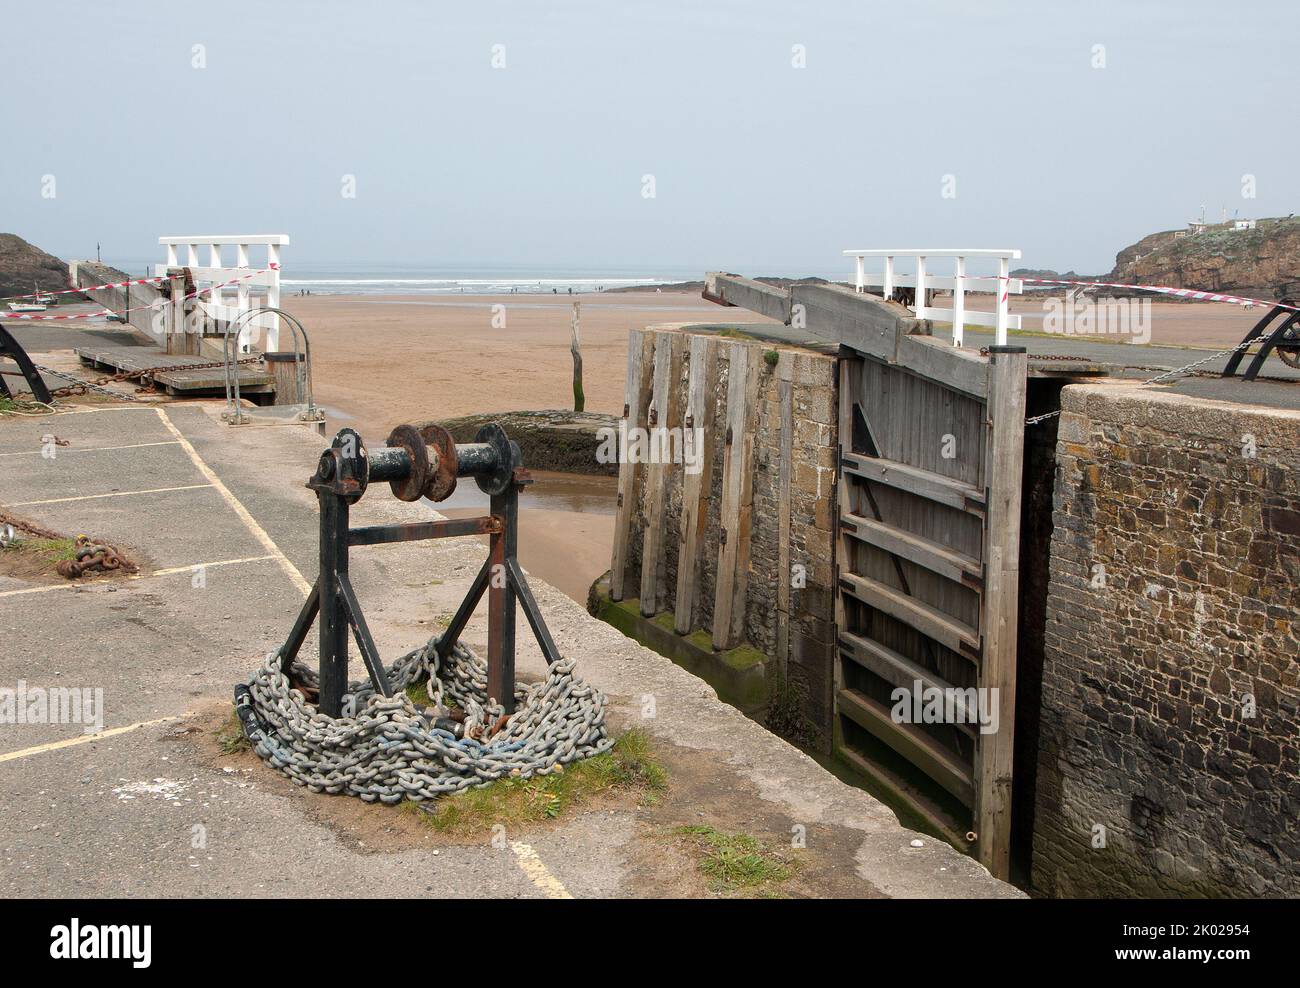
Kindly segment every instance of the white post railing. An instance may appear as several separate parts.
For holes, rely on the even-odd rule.
[[[178,267],[178,247],[185,246],[186,263],[198,288],[209,286],[210,290],[198,296],[196,309],[216,320],[231,321],[253,308],[252,294],[254,290],[265,297],[265,305],[278,307],[280,303],[280,248],[291,243],[288,235],[195,236],[163,236],[158,243],[166,247],[166,263],[155,267],[155,275],[163,275],[167,267]],[[240,333],[239,349],[246,352],[252,345],[254,335],[262,329],[266,330],[265,351],[276,352],[279,348],[279,317],[271,313],[249,319]],[[224,267],[221,249],[226,246],[235,246],[235,267]],[[249,247],[265,247],[265,262],[260,264],[250,260]],[[227,304],[228,297],[224,289],[212,287],[236,280],[233,305]],[[200,246],[208,247],[208,266],[197,265]],[[246,277],[253,271],[260,272],[252,277]]]
[[[883,298],[890,298],[897,287],[915,288],[915,304],[911,307],[918,318],[952,322],[953,346],[962,346],[966,324],[994,328],[996,345],[1005,345],[1008,330],[1021,328],[1021,316],[1009,313],[1008,302],[1009,294],[1022,294],[1023,281],[1009,277],[1009,261],[1022,257],[1018,249],[864,249],[843,251],[844,255],[855,257],[855,288],[860,293],[871,287],[880,287]],[[990,313],[967,310],[966,293],[971,291],[995,293],[995,310]],[[967,258],[998,259],[998,276],[968,276],[966,269]],[[952,309],[926,305],[926,290],[951,289],[953,298]],[[928,259],[953,258],[955,271],[951,277],[933,275],[928,269]],[[915,275],[897,274],[894,259],[909,256],[915,259]],[[884,274],[867,273],[864,261],[869,257],[884,258]]]

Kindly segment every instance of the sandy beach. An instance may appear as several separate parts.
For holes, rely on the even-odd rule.
[[[771,322],[747,310],[718,307],[687,291],[648,291],[568,295],[325,295],[288,297],[283,306],[302,320],[311,338],[316,401],[325,407],[330,431],[350,425],[371,442],[382,440],[395,424],[474,413],[571,407],[570,323],[574,301],[580,302],[586,409],[616,415],[622,408],[628,330],[662,322]],[[616,486],[613,478],[550,474],[543,464],[529,464],[538,480],[522,502],[521,556],[525,567],[583,603],[591,582],[608,567]],[[1217,348],[1233,345],[1266,310],[1220,304],[1151,302],[1152,343]],[[439,507],[452,517],[480,513],[488,503],[473,485],[462,485],[452,500]],[[1012,298],[1011,310],[1023,314],[1025,331],[1042,331],[1043,298]],[[971,309],[992,309],[992,295],[974,295],[967,300]]]
[[[312,342],[316,398],[335,422],[352,426],[368,438],[404,421],[453,417],[467,413],[572,407],[570,328],[573,301],[581,302],[581,334],[587,411],[615,413],[621,409],[626,370],[627,331],[660,322],[765,321],[755,313],[713,305],[689,293],[628,292],[564,296],[525,295],[447,296],[290,296],[283,307],[303,321]]]
[[[711,305],[695,294],[679,292],[629,292],[566,296],[525,295],[445,296],[290,296],[283,307],[303,321],[312,345],[315,398],[325,408],[330,431],[352,426],[369,442],[382,441],[397,423],[488,412],[572,407],[570,328],[573,301],[581,302],[581,330],[586,410],[616,414],[622,409],[628,330],[662,322],[766,321],[755,313]],[[521,501],[521,559],[524,567],[584,604],[590,584],[609,567],[616,483],[614,477],[582,477],[547,472],[543,463],[529,463],[536,481]],[[456,518],[484,512],[488,499],[470,482],[438,508]]]

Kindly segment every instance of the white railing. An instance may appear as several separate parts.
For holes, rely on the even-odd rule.
[[[971,325],[994,327],[996,345],[1006,345],[1007,329],[1020,329],[1021,318],[1008,312],[1008,294],[1022,294],[1022,280],[1009,278],[1009,261],[1022,257],[1017,249],[869,249],[865,250],[845,250],[843,255],[855,257],[855,288],[862,293],[868,287],[879,287],[883,297],[889,298],[897,287],[915,288],[915,305],[911,306],[918,318],[952,322],[953,346],[962,346],[964,326]],[[965,305],[965,294],[970,291],[992,292],[996,300],[995,312],[969,311]],[[998,276],[967,276],[966,271],[967,258],[998,259]],[[926,290],[949,289],[952,293],[951,309],[925,305]],[[930,275],[926,262],[933,258],[951,258],[955,261],[952,276]],[[915,259],[915,274],[897,273],[894,260],[899,257],[910,257]],[[884,271],[878,274],[864,270],[867,257],[884,259]]]
[[[188,266],[197,287],[223,285],[240,278],[229,290],[233,290],[233,299],[226,294],[227,289],[215,288],[196,297],[196,306],[200,312],[213,319],[228,323],[254,308],[251,289],[258,288],[265,301],[257,304],[272,307],[280,306],[280,248],[291,243],[288,235],[166,236],[159,238],[159,244],[166,247],[166,262],[155,266],[155,275],[164,275],[168,267]],[[270,313],[253,317],[239,334],[239,350],[246,352],[261,329],[266,331],[265,352],[277,352],[279,348],[279,316]],[[265,248],[264,263],[250,263],[249,247]],[[223,248],[234,247],[233,266],[223,264]],[[203,246],[207,251],[207,266],[199,266],[199,250]],[[245,277],[251,271],[259,271],[254,277]],[[184,249],[184,261],[179,260]]]

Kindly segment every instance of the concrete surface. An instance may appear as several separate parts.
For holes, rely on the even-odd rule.
[[[609,694],[611,727],[644,726],[655,739],[670,775],[669,793],[653,808],[615,800],[509,837],[508,847],[492,847],[489,833],[462,843],[445,840],[407,813],[301,790],[249,754],[223,755],[213,732],[228,716],[232,686],[284,638],[315,572],[317,521],[315,497],[303,486],[324,443],[300,425],[231,428],[219,422],[220,403],[165,403],[156,407],[86,405],[68,414],[0,419],[0,505],[69,534],[86,530],[122,545],[141,565],[141,575],[72,587],[0,576],[0,686],[84,686],[104,689],[106,734],[86,743],[80,725],[0,724],[0,892],[7,896],[649,896],[713,894],[698,874],[698,862],[665,835],[682,824],[707,824],[788,847],[793,827],[805,828],[807,848],[792,852],[803,863],[787,895],[1013,897],[1021,894],[945,844],[902,828],[888,809],[717,699],[709,686],[591,616],[560,592],[534,580],[535,591],[560,650],[577,658],[580,673]],[[425,640],[454,609],[481,562],[483,549],[471,539],[357,549],[351,574],[382,654],[389,659]],[[379,484],[354,509],[354,524],[434,516],[430,506],[398,502]],[[545,665],[530,636],[521,631],[519,665],[522,678],[540,677]],[[486,648],[486,614],[481,608],[464,635],[471,648]],[[41,456],[42,437],[52,434],[68,441],[51,460]],[[302,654],[315,656],[314,636]],[[364,674],[354,653],[353,676]]]

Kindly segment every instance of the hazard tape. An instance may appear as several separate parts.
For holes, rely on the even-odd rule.
[[[23,295],[0,297],[0,301],[10,301],[28,298],[35,298],[50,297],[67,294],[74,294],[107,289],[165,281],[167,277],[151,277],[114,283],[55,291],[40,291]]]
[[[1261,306],[1281,308],[1290,311],[1300,311],[1300,307],[1280,302],[1186,288],[1092,281],[1037,278],[1009,275],[1004,277],[997,275],[963,275],[966,280],[993,280],[1006,281],[1015,280],[1027,283],[1065,285],[1084,287],[1104,287],[1153,292],[1202,301],[1221,302],[1246,306]],[[1007,300],[1009,292],[1004,288],[1002,302]]]
[[[100,313],[83,313],[51,316],[9,312],[0,312],[0,319],[31,321],[87,320],[100,317]],[[220,284],[200,288],[183,296],[182,301],[190,300],[202,294],[234,285],[272,270],[278,270],[280,265],[274,264]],[[119,313],[112,313],[112,310],[104,310],[120,317],[124,317],[134,311],[153,308],[154,303],[131,307]],[[76,291],[88,291],[95,290],[87,288]]]

